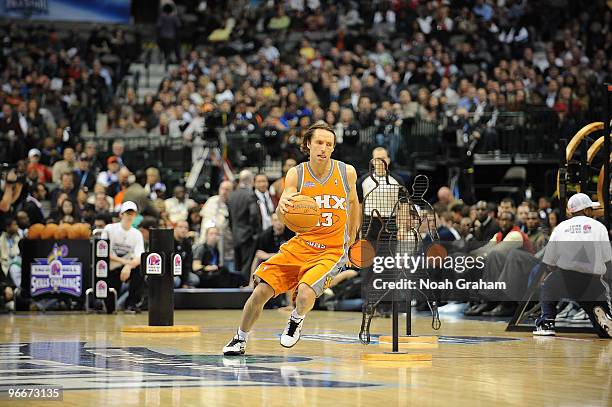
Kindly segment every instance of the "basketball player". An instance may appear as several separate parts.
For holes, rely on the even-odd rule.
[[[296,290],[296,304],[280,340],[282,347],[291,348],[298,342],[306,314],[313,308],[316,298],[320,296],[346,262],[348,249],[355,239],[360,213],[355,184],[357,177],[354,167],[331,158],[336,138],[333,128],[319,120],[307,130],[302,141],[302,151],[309,155],[309,161],[292,168],[287,173],[284,189],[276,212],[282,221],[293,203],[293,198],[299,194],[313,197],[322,212],[317,226],[306,232],[300,233],[281,246],[278,253],[259,265],[254,275],[256,287],[245,305],[240,325],[235,336],[223,349],[224,355],[244,355],[249,333],[268,300],[290,290]]]

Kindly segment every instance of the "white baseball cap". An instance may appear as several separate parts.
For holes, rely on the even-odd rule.
[[[578,212],[587,208],[596,208],[600,206],[599,202],[593,202],[586,194],[582,193],[577,193],[569,198],[567,206],[570,213],[574,213]]]
[[[28,153],[28,157],[30,158],[34,156],[41,156],[41,154],[40,150],[36,148],[31,148]]]
[[[122,203],[120,210],[120,214],[122,214],[127,211],[132,210],[136,212],[138,211],[137,205],[133,202],[131,201],[126,201]]]

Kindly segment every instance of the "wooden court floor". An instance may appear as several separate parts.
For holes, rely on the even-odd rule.
[[[554,406],[612,406],[612,342],[587,335],[566,335],[562,337],[534,339],[529,333],[504,333],[505,323],[443,318],[441,330],[432,331],[430,318],[418,316],[414,320],[414,332],[420,334],[436,334],[440,336],[439,348],[406,352],[433,354],[433,360],[404,367],[361,361],[361,354],[382,352],[376,343],[364,347],[356,341],[362,314],[314,311],[306,318],[302,339],[292,350],[282,348],[277,341],[289,314],[285,311],[265,310],[249,341],[246,357],[222,358],[219,351],[233,334],[240,315],[239,311],[176,311],[174,324],[198,324],[201,328],[201,334],[121,334],[123,325],[147,324],[147,315],[89,315],[82,313],[0,315],[0,390],[38,384],[64,387],[63,402],[22,401],[8,400],[4,392],[0,405],[125,406],[323,406],[472,406],[479,405]],[[390,334],[390,319],[374,319],[372,334]]]

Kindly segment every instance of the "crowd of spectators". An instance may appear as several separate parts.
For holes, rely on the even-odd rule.
[[[46,170],[50,175],[59,170],[59,187],[49,193],[45,184],[38,182],[38,170],[35,178],[18,179],[16,172],[12,170],[8,173],[0,206],[0,218],[3,232],[0,236],[2,283],[11,291],[20,286],[22,257],[20,240],[27,238],[29,227],[35,223],[71,224],[85,222],[98,229],[119,220],[119,210],[123,201],[135,202],[139,212],[133,226],[141,232],[147,246],[149,229],[153,227],[170,227],[174,229],[175,250],[183,256],[183,276],[175,278],[175,287],[197,287],[210,288],[249,286],[256,266],[277,251],[281,244],[294,235],[273,215],[284,185],[282,177],[270,187],[266,174],[254,174],[247,170],[241,171],[236,182],[222,181],[217,194],[200,203],[190,199],[184,186],[179,184],[170,189],[161,181],[159,170],[153,166],[133,174],[123,163],[121,142],[113,145],[113,154],[104,160],[109,168],[106,172],[97,170],[98,155],[92,143],[87,144],[85,152],[76,161],[72,147],[65,148],[63,159]],[[510,250],[521,249],[532,256],[544,248],[551,232],[559,222],[559,215],[552,207],[550,199],[541,196],[537,202],[524,200],[517,205],[512,198],[505,198],[498,202],[479,201],[471,204],[456,199],[449,187],[441,187],[437,193],[437,202],[433,204],[440,241],[451,242],[462,250],[482,249],[489,241],[522,242],[517,246],[487,247],[487,257],[506,256]],[[506,316],[513,311],[513,304],[482,301],[465,311],[470,315]],[[33,149],[29,152],[30,164],[40,168],[40,151]],[[372,155],[391,164],[387,150],[378,147]],[[289,158],[283,168],[284,175],[297,162]],[[88,178],[93,183],[93,193],[86,184]],[[397,182],[404,185],[407,181],[398,176]],[[505,257],[496,271],[507,261]],[[488,277],[494,280],[498,273]],[[360,183],[368,181],[362,176]]]
[[[532,3],[525,1],[431,1],[327,2],[313,1],[200,3],[194,10],[202,28],[193,39],[193,46],[160,87],[160,94],[147,100],[155,112],[154,119],[140,122],[146,130],[177,137],[191,137],[192,132],[181,132],[196,116],[216,110],[222,117],[214,125],[231,131],[267,129],[271,144],[280,143],[286,155],[291,155],[293,143],[308,124],[321,119],[338,128],[338,141],[349,145],[357,142],[354,129],[377,128],[374,144],[393,145],[388,126],[410,125],[416,120],[433,122],[441,128],[463,131],[466,140],[482,138],[479,149],[492,152],[500,147],[495,133],[506,112],[540,111],[545,119],[553,123],[547,130],[555,141],[560,130],[567,137],[579,121],[597,117],[602,92],[597,86],[610,77],[609,46],[610,11],[604,1],[591,2],[583,7],[571,2],[559,1]],[[395,159],[397,148],[392,148],[391,155]]]
[[[43,25],[24,25],[10,20],[4,24],[0,24],[0,36],[2,40],[2,51],[0,55],[0,102],[2,109],[0,120],[0,161],[13,163],[25,157],[31,148],[37,148],[50,154],[45,164],[49,165],[60,159],[64,147],[79,144],[81,134],[95,134],[98,115],[107,113],[117,100],[116,96],[131,62],[140,55],[134,48],[140,48],[137,35],[127,35],[123,28],[110,29],[104,26],[95,26],[82,35],[74,29],[62,31]]]
[[[246,220],[257,229],[250,232],[249,253],[234,252],[229,223],[233,184],[222,184],[218,194],[205,201],[190,200],[183,185],[167,187],[157,168],[126,167],[123,142],[113,143],[112,152],[96,151],[96,143],[84,143],[83,136],[114,129],[123,132],[139,130],[153,137],[183,138],[194,150],[201,141],[200,132],[206,128],[251,132],[261,130],[269,149],[285,159],[300,159],[297,146],[303,131],[316,120],[324,120],[336,128],[338,149],[349,154],[360,144],[359,129],[376,128],[371,144],[389,145],[391,160],[395,161],[402,146],[388,129],[424,121],[463,135],[463,142],[477,141],[484,151],[499,149],[496,130],[505,112],[543,111],[554,117],[557,126],[552,138],[572,134],[580,120],[591,120],[601,109],[599,85],[610,80],[611,11],[604,0],[582,3],[560,0],[529,2],[525,0],[468,0],[324,1],[316,0],[258,1],[237,0],[226,2],[200,1],[192,6],[199,20],[191,37],[181,38],[181,29],[187,28],[171,8],[166,8],[158,26],[159,42],[171,66],[157,93],[138,99],[136,89],[119,90],[131,61],[140,56],[140,44],[119,28],[94,27],[85,39],[73,32],[62,35],[47,26],[22,26],[10,21],[0,27],[3,44],[0,56],[0,161],[17,166],[16,171],[3,170],[0,228],[13,236],[22,234],[32,222],[85,222],[100,226],[112,221],[114,208],[127,199],[137,203],[142,216],[140,225],[172,225],[187,222],[185,234],[174,235],[178,242],[188,238],[209,248],[218,243],[219,253],[206,249],[205,254],[247,280],[259,233],[273,224],[263,187],[251,197],[258,219]],[[471,216],[453,217],[450,211],[440,211],[440,224],[451,225],[461,236],[477,220],[478,204]],[[253,189],[254,175],[240,176],[241,188]],[[188,275],[176,283],[187,287],[197,281]],[[278,189],[271,191],[272,203],[278,196]],[[234,284],[239,280],[224,278]]]
[[[597,86],[610,78],[610,11],[604,0],[594,1],[584,5],[560,0],[533,3],[522,0],[392,1],[277,1],[273,2],[236,0],[229,2],[200,2],[190,10],[198,16],[196,35],[181,39],[180,17],[163,11],[158,26],[158,40],[167,58],[177,63],[155,93],[140,99],[132,87],[118,97],[116,90],[134,53],[123,30],[95,27],[83,44],[73,32],[60,37],[56,31],[41,26],[29,31],[13,23],[3,27],[3,52],[0,58],[0,73],[2,78],[0,131],[4,143],[13,147],[7,156],[12,162],[25,157],[30,148],[60,150],[68,137],[63,130],[70,126],[76,144],[83,128],[88,132],[141,129],[152,134],[192,139],[195,128],[188,126],[197,117],[214,113],[214,126],[232,131],[275,129],[269,142],[289,155],[302,130],[315,120],[324,119],[339,130],[339,141],[348,145],[358,142],[353,130],[371,127],[380,129],[374,143],[391,143],[388,128],[417,120],[430,121],[443,128],[463,131],[467,138],[482,138],[480,149],[486,151],[499,149],[495,133],[500,113],[533,111],[534,106],[548,113],[559,129],[569,135],[579,119],[595,117],[602,106]],[[95,128],[101,113],[104,124]],[[189,45],[181,52],[179,41]],[[214,35],[221,29],[227,36]]]

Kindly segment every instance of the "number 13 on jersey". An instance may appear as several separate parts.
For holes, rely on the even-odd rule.
[[[325,212],[321,213],[321,218],[324,218],[322,223],[320,218],[316,226],[319,227],[319,226],[328,227],[332,226],[333,222],[333,213],[329,212]]]

